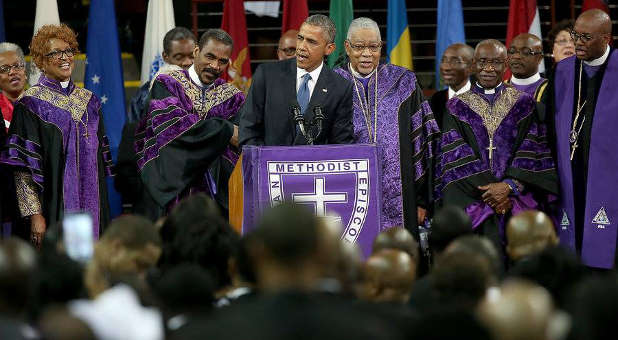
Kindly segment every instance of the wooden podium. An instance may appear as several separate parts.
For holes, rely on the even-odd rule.
[[[240,234],[242,230],[243,212],[243,176],[242,171],[243,155],[241,155],[237,162],[229,180],[229,224]]]

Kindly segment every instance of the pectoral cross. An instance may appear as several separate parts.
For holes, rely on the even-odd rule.
[[[493,161],[492,163],[493,157],[493,151],[497,149],[493,145],[493,138],[490,137],[489,141],[489,145],[486,149],[488,150],[488,157],[490,165],[490,168],[493,168]]]

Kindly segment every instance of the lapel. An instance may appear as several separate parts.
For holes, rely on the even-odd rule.
[[[296,90],[296,58],[291,58],[287,63],[282,81],[284,98],[289,98],[289,103],[286,103],[286,105],[290,105],[294,100],[295,102],[297,97]]]
[[[328,113],[324,107],[324,103],[328,94],[329,93],[324,90],[328,91],[329,90],[327,85],[329,84],[330,70],[326,64],[324,63],[310,99],[308,110],[311,110],[311,115],[312,117],[313,107],[318,105],[322,106],[326,116],[328,116]]]

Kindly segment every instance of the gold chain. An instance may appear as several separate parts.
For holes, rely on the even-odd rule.
[[[369,139],[369,143],[376,144],[377,128],[377,120],[378,86],[378,66],[375,70],[374,103],[374,115],[373,132],[372,136],[372,127],[370,122],[371,114],[369,111],[369,103],[367,97],[367,102],[366,107],[363,98],[364,96],[361,97],[356,78],[353,72],[349,63],[348,67],[352,76],[355,88],[355,91],[358,97],[360,106],[364,116],[368,131]]]
[[[573,160],[575,150],[578,146],[578,138],[583,126],[586,119],[585,114],[578,129],[577,128],[579,117],[582,110],[586,103],[586,99],[580,107],[581,95],[581,88],[582,76],[583,62],[581,62],[580,65],[578,87],[578,91],[577,108],[575,116],[573,121],[572,128],[569,135],[569,141],[571,145],[571,149],[570,160]]]

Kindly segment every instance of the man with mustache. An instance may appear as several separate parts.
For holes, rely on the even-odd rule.
[[[149,196],[145,198],[148,209],[142,213],[154,219],[164,214],[181,199],[197,192],[205,192],[215,199],[223,209],[227,209],[227,183],[234,165],[238,158],[238,129],[234,122],[236,113],[244,103],[245,95],[231,84],[220,78],[230,64],[233,42],[229,34],[221,29],[209,29],[203,34],[194,50],[194,64],[187,70],[183,69],[160,73],[153,81],[148,106],[148,114],[140,122],[136,130],[136,138],[137,164]]]
[[[547,79],[540,76],[539,70],[539,66],[543,59],[542,42],[540,38],[532,34],[526,33],[522,33],[513,39],[507,51],[509,67],[512,73],[509,83],[518,90],[530,94],[537,102],[541,101],[547,85]]]
[[[478,79],[469,91],[453,98],[447,103],[448,113],[444,118],[439,162],[436,176],[440,181],[435,192],[443,205],[453,205],[463,208],[470,217],[475,230],[491,239],[498,249],[503,249],[504,226],[509,217],[523,210],[539,209],[548,193],[556,193],[557,189],[555,167],[547,141],[545,127],[539,122],[534,99],[529,95],[502,83],[503,76],[506,71],[506,47],[495,39],[480,41],[475,50],[475,64]]]
[[[335,49],[334,41],[336,30],[334,23],[329,17],[319,14],[308,17],[302,25],[297,36],[296,58],[260,65],[255,72],[246,102],[240,113],[240,129],[239,136],[241,145],[306,145],[311,137],[315,137],[314,144],[341,144],[353,142],[352,110],[352,84],[328,68],[324,62],[324,57],[331,54]],[[324,118],[321,131],[317,136],[309,136],[293,120],[293,107],[297,107],[306,122],[313,122],[314,108],[321,107]]]
[[[550,131],[554,134],[554,139],[558,170],[560,177],[561,205],[559,234],[562,243],[577,251],[585,265],[597,268],[611,268],[615,266],[614,257],[616,247],[618,215],[618,195],[616,190],[618,158],[615,148],[615,135],[618,130],[618,121],[615,116],[618,111],[618,53],[608,45],[612,38],[612,25],[609,15],[597,8],[583,13],[577,19],[571,34],[575,44],[576,56],[568,57],[557,64],[553,80],[553,90],[549,92]]]

